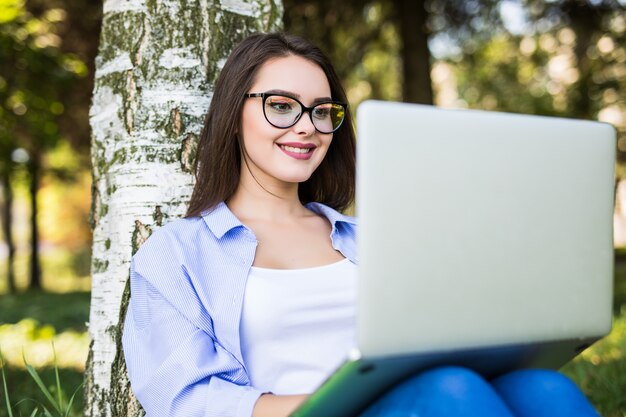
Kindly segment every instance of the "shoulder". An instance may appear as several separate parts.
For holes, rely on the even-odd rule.
[[[306,203],[306,207],[312,211],[327,218],[330,223],[336,228],[338,229],[342,228],[348,230],[354,230],[357,225],[357,221],[356,217],[347,215],[339,212],[331,207],[321,203],[316,202]]]
[[[153,230],[150,236],[141,246],[133,257],[136,260],[141,260],[155,258],[164,259],[182,258],[185,252],[196,246],[193,242],[197,242],[200,235],[206,235],[207,230],[206,225],[201,217],[193,217],[191,218],[178,218],[155,230]]]
[[[319,215],[326,217],[332,226],[332,233],[331,237],[333,241],[337,246],[336,249],[338,249],[347,257],[356,262],[356,244],[357,220],[355,217],[344,214],[328,206],[321,203],[307,203],[306,207]]]
[[[225,203],[221,203],[203,212],[200,216],[175,219],[152,233],[152,234],[136,253],[133,259],[135,263],[150,263],[176,265],[190,271],[206,271],[214,268],[221,263],[233,262],[239,256],[241,251],[248,249],[251,241],[248,235],[248,230],[230,210]]]
[[[223,202],[215,207],[204,212],[199,216],[176,219],[153,231],[151,235],[133,256],[133,265],[137,270],[161,268],[178,269],[194,276],[204,274],[208,271],[216,268],[221,264],[227,264],[234,261],[250,240],[246,239],[245,228]]]
[[[202,217],[190,217],[188,218],[178,218],[171,221],[154,231],[150,239],[167,239],[183,243],[195,239],[200,235],[205,235],[208,231],[207,226]]]
[[[131,297],[136,314],[160,314],[157,310],[164,312],[171,307],[196,326],[207,331],[210,327],[209,322],[197,281],[198,272],[205,270],[201,262],[206,258],[200,250],[206,247],[203,242],[211,238],[210,233],[203,229],[202,218],[181,218],[174,220],[155,230],[139,249],[132,258],[130,269]],[[151,305],[154,311],[143,311]]]
[[[354,263],[358,263],[356,238],[357,220],[355,217],[343,214],[330,207],[320,203],[309,203],[305,206],[319,215],[326,217],[332,226],[331,239],[333,243],[333,247],[341,252],[345,257],[349,259]]]

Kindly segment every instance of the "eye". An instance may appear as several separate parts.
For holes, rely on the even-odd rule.
[[[323,104],[316,106],[313,110],[313,116],[317,119],[325,119],[329,117],[331,112],[331,108],[329,104]]]
[[[296,102],[286,97],[271,97],[266,100],[266,107],[274,113],[285,114],[291,113],[297,105]]]

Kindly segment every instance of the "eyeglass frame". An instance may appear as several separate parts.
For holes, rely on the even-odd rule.
[[[300,101],[294,97],[283,93],[268,93],[248,93],[244,94],[244,98],[253,98],[262,97],[262,107],[264,116],[267,122],[274,127],[281,129],[287,129],[292,127],[298,123],[304,113],[307,112],[312,124],[317,132],[324,134],[330,134],[335,132],[342,126],[345,119],[345,114],[347,111],[347,104],[338,101],[326,100],[316,103],[311,107],[306,106]],[[293,100],[301,106],[302,110],[298,116],[292,124],[288,126],[277,126],[270,121],[266,114],[265,105],[267,98],[273,96],[285,97]],[[312,110],[316,107],[323,104],[330,104],[337,104],[343,107],[344,116],[338,126],[329,132],[323,132],[318,129],[313,121]]]

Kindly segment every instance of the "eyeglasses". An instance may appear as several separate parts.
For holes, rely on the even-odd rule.
[[[345,117],[346,109],[346,105],[342,103],[333,101],[320,102],[310,107],[305,106],[298,100],[292,97],[279,94],[267,93],[249,93],[244,95],[247,98],[262,97],[263,101],[263,110],[265,118],[272,126],[283,129],[289,128],[297,123],[304,112],[308,112],[312,123],[316,130],[323,134],[327,134],[335,132],[341,125]]]

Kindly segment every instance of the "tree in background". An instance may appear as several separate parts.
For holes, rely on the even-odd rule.
[[[501,2],[500,7],[513,7],[517,10],[503,13],[509,15],[509,22],[489,38],[468,40],[457,43],[458,51],[444,58],[454,70],[458,86],[459,104],[475,108],[588,119],[599,119],[613,124],[619,131],[618,153],[621,163],[626,159],[626,4],[609,0],[593,2],[568,0],[551,2],[529,0],[524,8]]]
[[[69,142],[77,157],[81,168],[90,169],[89,152],[91,133],[89,123],[89,105],[93,91],[95,67],[95,62],[102,19],[102,1],[66,0],[27,0],[26,7],[29,13],[34,16],[44,16],[48,10],[55,9],[62,13],[63,19],[56,23],[55,32],[60,39],[59,50],[63,53],[76,57],[83,62],[87,69],[88,76],[75,79],[65,87],[59,99],[65,110],[57,119],[60,131],[65,139]]]
[[[430,47],[434,39],[438,39],[451,46],[467,39],[488,38],[493,29],[501,26],[501,19],[497,6],[500,2],[496,0],[376,0],[360,1],[352,0],[337,2],[330,0],[285,0],[285,24],[286,30],[311,39],[325,50],[337,64],[338,73],[346,83],[352,103],[357,103],[366,98],[383,99],[428,104],[434,103],[431,69],[433,58]]]
[[[311,40],[328,54],[338,73],[345,83],[352,105],[368,98],[401,100],[403,93],[401,75],[402,61],[399,53],[402,41],[396,23],[396,14],[392,2],[387,0],[370,0],[366,1],[348,0],[339,2],[328,0],[285,0],[285,30]],[[430,75],[425,73],[426,83],[430,84]]]
[[[38,212],[37,195],[42,168],[42,158],[45,152],[55,147],[62,138],[57,125],[58,117],[65,111],[60,99],[64,90],[76,79],[86,74],[86,67],[76,57],[59,51],[60,39],[56,33],[57,23],[63,20],[64,15],[60,9],[49,9],[38,18],[26,11],[24,0],[5,0],[0,6],[0,122],[0,146],[2,150],[0,168],[3,183],[4,201],[3,219],[5,239],[8,243],[10,259],[14,252],[11,230],[12,177],[16,167],[16,162],[22,162],[27,171],[31,201],[31,252],[30,285],[36,288],[40,287],[41,270],[39,262],[39,235],[37,217]],[[9,259],[9,288],[13,287],[13,260]]]
[[[157,2],[133,1],[105,1],[99,52],[96,61],[96,78],[90,118],[93,135],[91,147],[94,183],[92,212],[94,221],[92,272],[92,296],[89,329],[92,340],[86,375],[85,397],[87,404],[86,416],[137,416],[142,413],[130,390],[121,348],[121,334],[129,293],[128,286],[130,257],[153,229],[184,213],[191,190],[196,145],[210,100],[214,82],[232,47],[251,32],[277,30],[281,25],[282,7],[280,1],[268,0],[237,2],[171,0]]]
[[[353,106],[367,98],[434,103],[432,88],[438,89],[438,105],[462,107],[599,120],[611,123],[618,129],[618,178],[625,177],[626,147],[626,51],[626,3],[618,0],[525,0],[521,2],[506,0],[378,0],[333,2],[329,0],[285,0],[285,25],[287,30],[310,38],[322,46],[333,59],[344,82]]]
[[[11,176],[15,169],[15,162],[13,156],[15,149],[15,144],[13,138],[13,132],[15,124],[15,118],[13,114],[7,112],[3,106],[0,107],[0,185],[2,192],[2,231],[7,248],[7,285],[9,294],[16,290],[14,266],[15,246],[12,230],[12,218],[13,196],[11,180]],[[6,82],[0,74],[0,98],[6,89]],[[0,36],[0,45],[4,39]],[[0,46],[0,51],[4,47]]]

